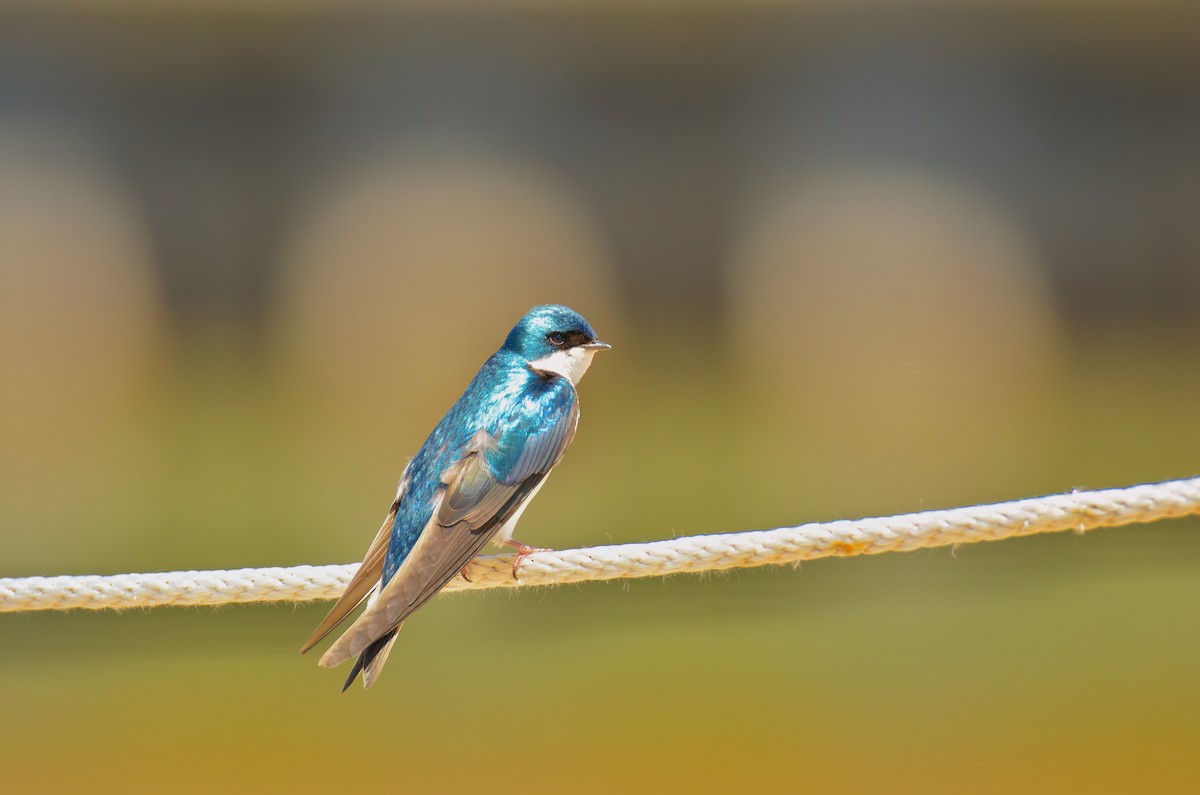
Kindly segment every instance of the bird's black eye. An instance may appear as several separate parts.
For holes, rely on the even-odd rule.
[[[562,346],[566,340],[565,334],[558,332],[552,332],[547,337],[548,341],[555,346]]]

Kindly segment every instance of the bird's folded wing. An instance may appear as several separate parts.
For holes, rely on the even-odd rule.
[[[390,510],[369,547],[362,562],[342,594],[325,617],[300,650],[302,655],[318,643],[353,611],[380,581],[397,511],[407,489],[408,481],[407,465],[401,477],[397,495]]]
[[[381,577],[396,511],[395,504],[378,531],[361,564],[340,597],[300,650],[302,655],[318,643],[354,610],[378,583]]]
[[[515,486],[497,484],[498,488],[488,491],[487,501],[498,501],[498,508],[492,512],[492,520],[475,529],[465,521],[446,526],[439,524],[440,506],[435,508],[434,515],[397,572],[358,619],[329,649],[319,662],[323,667],[331,667],[358,655],[375,640],[399,626],[403,620],[425,603],[471,560],[545,475],[540,473]]]
[[[561,410],[543,419],[536,432],[520,434],[523,443],[507,450],[502,441],[481,430],[472,439],[465,454],[445,476],[446,484],[430,520],[400,568],[354,624],[331,646],[319,663],[329,668],[360,654],[371,643],[395,628],[453,578],[524,502],[560,458],[573,437],[579,414],[573,399],[561,404]]]

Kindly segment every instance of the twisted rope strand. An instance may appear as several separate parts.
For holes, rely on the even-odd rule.
[[[1200,477],[1110,490],[1086,491],[995,504],[866,519],[815,523],[771,530],[693,536],[653,542],[537,552],[520,561],[518,580],[513,577],[514,554],[480,557],[469,564],[470,581],[455,577],[445,591],[537,586],[795,563],[830,556],[850,556],[961,544],[1069,530],[1084,531],[1200,514]],[[259,602],[292,602],[337,598],[347,584],[358,564],[113,575],[0,578],[0,613],[39,610],[147,608],[166,605],[191,606]]]

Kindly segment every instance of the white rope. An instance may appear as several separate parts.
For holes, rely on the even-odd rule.
[[[859,520],[847,520],[762,531],[693,536],[655,542],[536,552],[522,560],[515,580],[512,554],[477,558],[468,568],[469,582],[457,576],[444,590],[450,591],[503,587],[542,586],[588,581],[657,576],[799,562],[830,556],[847,556],[953,545],[1069,530],[1082,531],[1200,514],[1200,477],[1103,491],[1083,491],[1004,503]],[[336,599],[358,564],[94,576],[0,578],[0,613],[36,610],[96,609]]]

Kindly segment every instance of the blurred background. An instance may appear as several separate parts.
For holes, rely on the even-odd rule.
[[[572,304],[613,344],[582,385],[583,420],[572,452],[521,523],[524,542],[558,548],[895,513],[1196,475],[1200,424],[1200,19],[1190,3],[874,2],[484,3],[62,2],[0,3],[0,576],[355,562],[386,511],[403,464],[519,316],[537,302]],[[1194,521],[710,576],[439,598],[409,623],[377,688],[338,695],[343,676],[295,653],[328,605],[0,616],[0,790],[56,792],[487,791],[1196,792],[1200,718],[1200,522]]]

